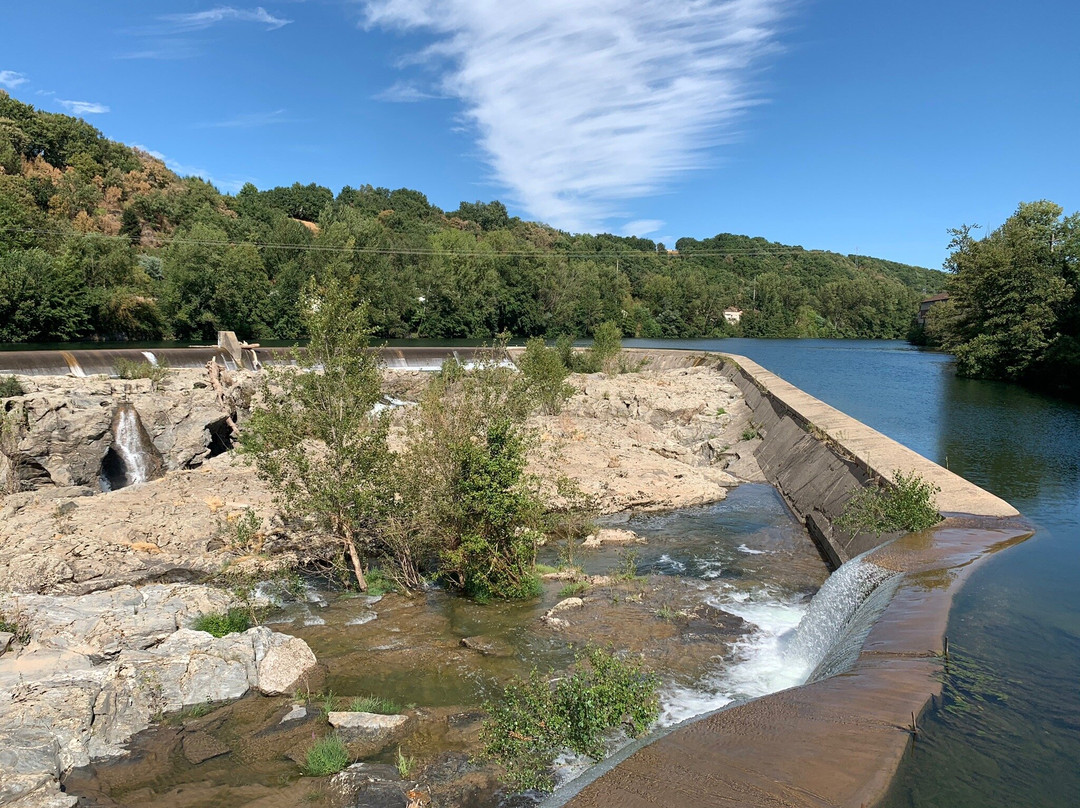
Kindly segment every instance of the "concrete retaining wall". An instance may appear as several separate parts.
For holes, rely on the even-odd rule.
[[[875,481],[889,485],[895,471],[913,472],[939,489],[936,506],[943,514],[1004,518],[1020,516],[1017,510],[1008,503],[849,416],[807,394],[744,356],[724,355],[722,372],[740,386],[764,440],[755,454],[763,470],[807,527],[829,560],[836,566],[894,537],[860,533],[854,537],[833,529],[833,524],[856,489]]]
[[[895,594],[871,630],[853,667],[842,674],[742,703],[679,726],[565,787],[545,804],[583,808],[655,808],[660,805],[693,805],[699,808],[777,808],[865,808],[879,803],[914,738],[913,723],[940,692],[942,640],[954,596],[981,559],[1027,538],[1031,531],[1011,505],[807,394],[744,357],[646,351],[653,366],[717,363],[742,389],[764,436],[756,454],[764,470],[836,564],[865,546],[832,536],[831,522],[854,490],[872,480],[889,479],[895,469],[916,473],[940,488],[937,504],[947,519],[929,530],[900,537],[871,551],[869,561],[903,575]]]

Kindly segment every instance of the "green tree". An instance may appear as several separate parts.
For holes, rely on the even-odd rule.
[[[310,341],[307,350],[294,352],[295,367],[268,370],[260,391],[263,406],[255,409],[241,439],[242,450],[253,460],[260,476],[272,485],[277,499],[287,513],[310,521],[341,543],[361,590],[366,590],[362,552],[371,555],[380,550],[378,528],[390,505],[392,460],[387,444],[389,417],[374,410],[380,399],[380,359],[368,346],[370,333],[365,307],[354,307],[350,298],[331,277],[321,288],[311,284],[305,297],[302,316]]]
[[[80,273],[57,263],[47,252],[36,249],[0,254],[0,342],[58,341],[75,339],[85,333],[88,325],[85,288]]]
[[[1021,204],[1011,218],[983,239],[976,240],[967,225],[952,231],[951,254],[945,266],[954,274],[948,282],[953,312],[942,341],[945,348],[955,354],[960,375],[1017,380],[1030,379],[1044,370],[1055,344],[1062,345],[1070,336],[1076,308],[1075,268],[1080,258],[1075,237],[1076,215],[1063,219],[1061,206],[1045,201]]]

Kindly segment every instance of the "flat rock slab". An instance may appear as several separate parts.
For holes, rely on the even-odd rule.
[[[357,756],[365,757],[376,753],[402,737],[413,719],[407,715],[386,715],[364,712],[336,711],[328,713],[328,721],[336,729],[342,740],[351,746],[359,748],[363,752]]]
[[[231,751],[229,747],[205,732],[195,732],[184,736],[182,743],[184,757],[193,765],[197,765],[207,760],[227,754]]]

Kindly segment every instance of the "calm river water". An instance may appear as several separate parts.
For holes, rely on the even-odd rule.
[[[903,766],[885,807],[1080,806],[1080,581],[1080,406],[1004,384],[957,379],[950,356],[919,350],[899,341],[768,341],[731,339],[695,341],[626,341],[627,346],[705,349],[746,355],[792,383],[1011,502],[1037,527],[1033,539],[993,556],[971,576],[958,598],[947,629],[954,655],[961,654],[979,680],[968,695],[989,697],[957,712],[941,710],[927,717],[923,732]]]

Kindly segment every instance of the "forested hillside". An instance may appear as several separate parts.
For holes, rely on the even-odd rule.
[[[615,320],[627,335],[648,337],[749,336],[786,337],[903,337],[921,296],[943,287],[943,274],[874,258],[805,250],[727,233],[706,240],[680,239],[672,250],[649,240],[608,235],[574,235],[510,216],[501,202],[462,203],[456,211],[442,211],[416,190],[347,186],[335,195],[329,188],[301,184],[262,191],[249,184],[234,196],[224,195],[202,179],[178,177],[150,154],[108,140],[83,120],[36,110],[0,92],[0,342],[94,339],[211,339],[218,329],[233,329],[243,338],[302,338],[296,302],[309,278],[338,277],[358,300],[366,299],[379,337],[488,337],[503,330],[518,336],[590,333],[599,322]],[[747,311],[737,330],[724,322],[722,311],[733,304]]]

